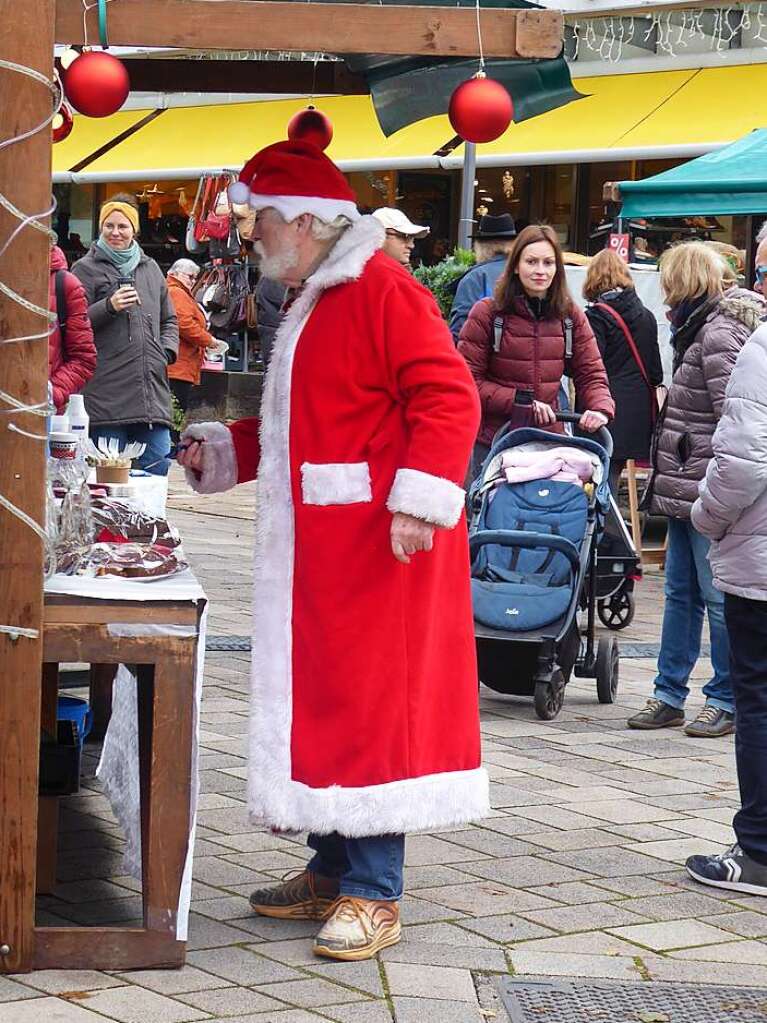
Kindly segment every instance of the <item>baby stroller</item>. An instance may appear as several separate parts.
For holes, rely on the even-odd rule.
[[[598,586],[597,547],[609,506],[608,470],[612,439],[605,428],[597,432],[598,440],[565,436],[531,428],[511,430],[506,426],[497,433],[478,478],[470,486],[468,500],[473,605],[480,680],[498,693],[533,696],[536,714],[547,721],[556,717],[563,704],[565,687],[571,676],[595,678],[600,703],[613,703],[618,689],[619,648],[613,635],[594,643]],[[509,483],[501,468],[501,454],[524,445],[526,451],[569,446],[589,456],[594,480],[581,484],[548,478]],[[558,421],[576,423],[581,416],[573,413],[557,413]],[[582,634],[578,619],[580,609],[585,609],[586,625]]]
[[[596,565],[597,579],[597,612],[600,620],[608,629],[616,631],[628,627],[633,620],[635,612],[634,586],[642,577],[641,560],[637,553],[623,517],[618,508],[615,499],[611,494],[603,531],[599,540]]]

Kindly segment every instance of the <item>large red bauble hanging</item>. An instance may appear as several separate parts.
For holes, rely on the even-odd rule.
[[[69,136],[73,127],[73,115],[71,110],[67,103],[62,101],[59,109],[54,116],[52,123],[52,139],[53,143],[61,142]]]
[[[73,107],[81,113],[91,117],[104,117],[116,113],[126,100],[130,89],[129,77],[125,66],[120,60],[103,51],[86,51],[70,64],[64,75],[64,86],[67,98]]]
[[[508,91],[497,81],[479,75],[458,86],[451,96],[448,113],[450,122],[457,134],[466,141],[476,143],[490,142],[500,137],[509,126],[513,117],[513,103]]]
[[[292,116],[287,127],[287,136],[292,141],[304,141],[312,143],[320,149],[325,150],[333,139],[333,125],[329,118],[323,113],[311,105]]]

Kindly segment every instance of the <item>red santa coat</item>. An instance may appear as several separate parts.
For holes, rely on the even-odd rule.
[[[265,386],[261,421],[195,425],[185,435],[204,438],[202,476],[192,484],[209,493],[258,477],[253,613],[252,700],[249,769],[249,807],[254,820],[277,828],[359,836],[452,826],[482,816],[488,811],[488,779],[480,764],[478,697],[462,481],[480,417],[474,384],[430,295],[403,268],[379,251],[384,229],[367,216],[348,230],[306,285],[279,328]],[[418,553],[407,566],[393,558],[389,532],[395,510],[416,516],[436,525],[433,551]]]

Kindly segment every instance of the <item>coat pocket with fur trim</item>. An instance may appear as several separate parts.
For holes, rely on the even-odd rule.
[[[301,467],[303,503],[310,505],[336,505],[371,502],[372,494],[369,466],[367,462],[349,463],[327,463],[319,464],[304,462]]]

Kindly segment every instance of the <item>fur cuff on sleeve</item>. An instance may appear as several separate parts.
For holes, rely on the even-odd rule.
[[[459,521],[464,504],[465,493],[463,489],[449,480],[417,470],[404,468],[397,471],[393,485],[387,500],[387,507],[392,513],[400,512],[423,520],[438,526],[451,528]]]
[[[191,470],[186,470],[187,482],[198,493],[209,494],[225,491],[235,486],[238,478],[238,470],[236,456],[231,431],[221,423],[212,422],[189,425],[181,435],[181,442],[192,440],[202,441],[202,470],[199,474]]]

